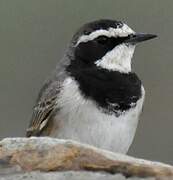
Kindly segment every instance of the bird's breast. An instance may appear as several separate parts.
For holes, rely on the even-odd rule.
[[[111,114],[114,113],[117,117],[121,115],[121,113],[130,109],[135,106],[136,106],[137,101],[141,98],[142,94],[141,87],[142,85],[140,80],[135,73],[123,73],[115,71],[109,71],[104,69],[100,69],[96,67],[90,67],[92,68],[87,68],[80,70],[71,70],[71,75],[73,79],[77,82],[79,90],[84,97],[93,101],[107,113]]]
[[[135,132],[138,120],[139,115],[141,111],[144,98],[144,91],[142,87],[143,94],[137,102],[136,106],[131,108],[127,111],[125,111],[118,117],[113,114],[106,113],[100,108],[98,106],[95,102],[90,99],[85,98],[81,93],[79,89],[79,86],[75,80],[71,78],[67,78],[64,82],[62,89],[57,99],[57,103],[60,109],[59,113],[55,116],[55,122],[60,124],[60,128],[56,132],[52,132],[52,136],[60,138],[64,138],[76,140],[85,143],[93,145],[101,148],[122,153],[126,153],[129,147],[132,142]]]

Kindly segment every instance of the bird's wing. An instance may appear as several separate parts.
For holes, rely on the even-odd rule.
[[[58,109],[56,105],[57,101],[57,96],[60,90],[60,87],[58,82],[49,82],[51,83],[46,83],[41,90],[36,104],[34,108],[32,116],[29,127],[28,127],[26,135],[27,137],[34,136],[41,136],[46,133],[45,132],[45,131],[49,131],[52,121],[52,116],[57,110]],[[46,135],[48,135],[47,133]]]

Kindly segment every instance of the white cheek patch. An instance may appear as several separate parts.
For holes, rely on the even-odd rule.
[[[132,59],[135,48],[136,47],[132,45],[128,45],[123,44],[116,46],[114,49],[107,53],[100,59],[95,62],[96,65],[102,68],[114,71],[117,71],[125,73],[129,73],[131,70],[131,59]]]
[[[116,28],[112,28],[112,27],[107,30],[100,29],[93,32],[88,35],[82,35],[79,39],[76,44],[76,47],[79,43],[83,42],[87,42],[92,40],[95,39],[100,36],[115,37],[125,37],[129,35],[129,34],[133,34],[135,33],[130,27],[125,24],[120,28],[121,27],[119,27],[115,29]]]

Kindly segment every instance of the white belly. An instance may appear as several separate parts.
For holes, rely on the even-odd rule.
[[[131,144],[134,137],[139,117],[144,99],[144,90],[142,87],[143,93],[142,98],[138,101],[136,107],[122,114],[121,116],[117,117],[113,115],[106,114],[99,110],[94,102],[90,100],[85,100],[80,93],[77,85],[75,81],[68,77],[64,83],[63,90],[60,95],[57,101],[58,107],[60,107],[60,111],[57,115],[55,119],[58,128],[57,131],[52,132],[51,136],[59,138],[77,140],[77,141],[93,145],[97,147],[105,149],[116,152],[125,153],[127,152]]]

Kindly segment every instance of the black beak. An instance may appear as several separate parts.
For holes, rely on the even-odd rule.
[[[139,33],[135,33],[137,34],[133,34],[129,35],[129,37],[125,42],[125,43],[129,43],[136,44],[140,42],[141,42],[152,39],[157,37],[157,35],[151,34]]]

